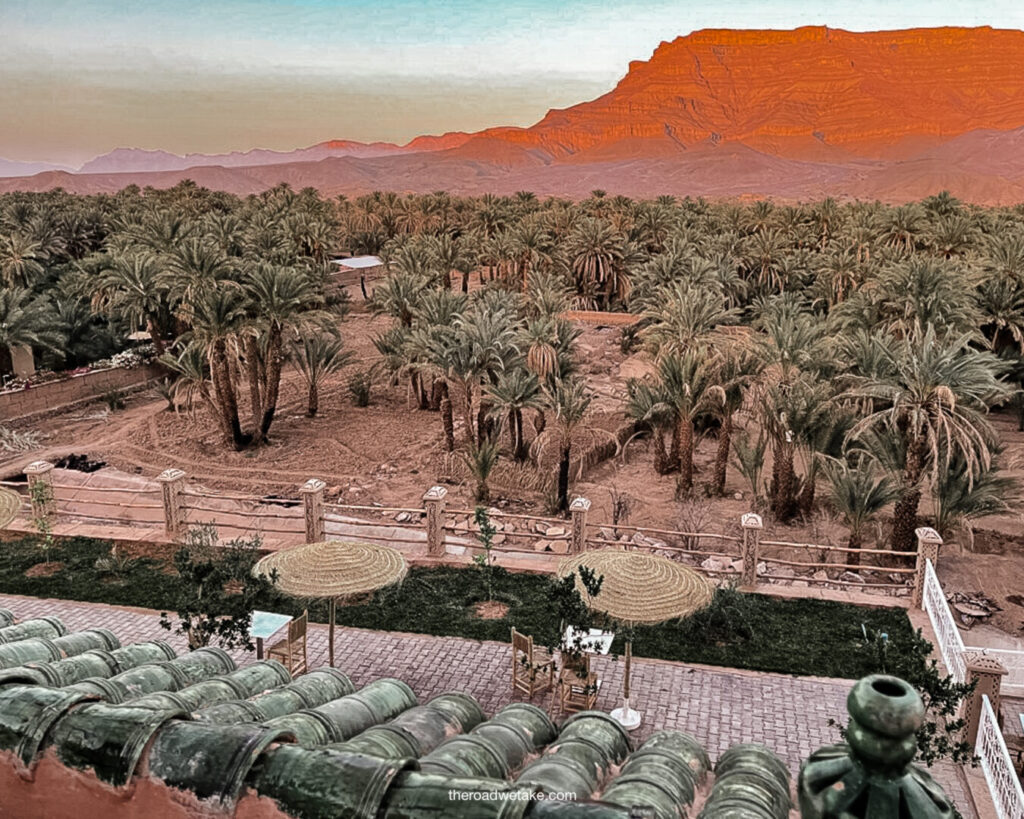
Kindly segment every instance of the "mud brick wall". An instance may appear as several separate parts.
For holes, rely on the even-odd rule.
[[[128,369],[119,368],[95,371],[17,391],[0,393],[0,420],[19,418],[100,397],[113,390],[121,390],[140,386],[163,375],[163,369],[156,364]]]

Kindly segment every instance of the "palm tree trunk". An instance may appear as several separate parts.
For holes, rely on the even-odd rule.
[[[454,430],[453,407],[450,399],[446,393],[440,402],[440,410],[446,451],[450,453],[455,450]]]
[[[655,472],[659,475],[666,475],[673,471],[673,465],[665,448],[664,433],[661,428],[657,427],[652,430],[652,444],[654,456],[654,466]]]
[[[463,392],[462,411],[464,427],[464,435],[467,446],[472,446],[476,443],[475,432],[475,427],[472,416],[472,389],[470,383],[465,383]]]
[[[433,411],[439,411],[441,399],[445,396],[444,384],[443,380],[435,378],[431,383],[429,409]]]
[[[156,323],[152,317],[147,317],[147,330],[154,345],[157,356],[162,356],[166,350],[166,346],[161,336]]]
[[[848,548],[853,549],[858,549],[862,548],[862,541],[859,529],[851,527],[851,531],[848,540]],[[847,552],[846,558],[843,562],[848,564],[860,566],[861,561],[861,556],[859,552]]]
[[[774,453],[772,497],[772,509],[777,520],[784,523],[789,521],[796,515],[794,456],[794,447],[792,443],[782,440],[776,442]]]
[[[680,429],[678,423],[672,427],[672,433],[668,458],[671,468],[674,472],[680,462]]]
[[[916,547],[917,514],[922,493],[919,486],[923,462],[921,455],[921,443],[912,440],[906,447],[907,452],[903,480],[903,488],[893,510],[893,526],[891,548],[901,551],[914,551]]]
[[[678,492],[682,495],[688,495],[692,489],[694,472],[693,468],[694,420],[688,416],[681,415],[678,422],[679,452],[679,458],[680,476],[678,484]]]
[[[257,338],[251,335],[246,341],[245,346],[246,368],[249,385],[252,423],[252,429],[257,430],[261,421],[263,410],[262,376],[260,369]]]
[[[536,412],[533,423],[535,432],[538,436],[543,433],[546,426],[546,417],[543,410],[538,409]]]
[[[526,443],[522,410],[517,408],[514,412],[514,419],[516,431],[517,444],[513,454],[514,458],[517,462],[521,462],[525,461],[528,455],[528,449]]]
[[[728,460],[731,445],[732,425],[732,412],[724,412],[721,418],[721,424],[719,432],[713,471],[713,479],[712,484],[713,494],[720,497],[724,495]]]
[[[309,384],[308,395],[308,402],[306,415],[311,418],[317,415],[319,404],[319,399],[318,386],[315,380],[311,380]]]
[[[265,440],[274,419],[279,392],[281,372],[283,362],[282,347],[282,327],[272,324],[268,344],[266,368],[266,381],[264,389],[264,406],[260,425],[257,431],[256,444]]]
[[[809,467],[802,487],[799,495],[798,504],[798,508],[801,515],[806,518],[810,513],[813,507],[816,490],[816,476],[817,470],[816,465],[813,461]]]
[[[237,400],[229,370],[225,339],[218,339],[214,344],[210,363],[216,401],[222,417],[224,430],[230,434],[228,441],[236,450],[242,450],[247,446],[251,439],[242,432],[238,412]]]
[[[563,514],[568,512],[569,508],[568,496],[571,446],[563,446],[559,463],[557,483],[558,511]]]

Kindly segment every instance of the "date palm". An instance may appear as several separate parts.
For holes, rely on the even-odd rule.
[[[570,481],[570,470],[572,450],[575,436],[584,428],[592,398],[583,381],[578,379],[559,380],[543,387],[543,402],[548,414],[549,422],[534,443],[535,448],[542,449],[550,445],[555,447],[557,452],[556,506],[559,513],[567,513],[569,508],[568,494]]]
[[[162,264],[154,253],[148,252],[138,252],[105,258],[100,269],[92,299],[93,309],[106,315],[119,318],[134,327],[144,327],[150,336],[158,355],[162,355],[166,349],[165,337],[172,308],[169,279]]]
[[[491,406],[491,412],[495,417],[507,419],[513,457],[518,462],[524,461],[528,454],[523,425],[523,410],[540,407],[540,383],[535,375],[522,367],[517,367],[501,372],[496,383],[485,387],[485,393]]]
[[[664,401],[671,409],[678,431],[680,474],[678,488],[680,494],[687,495],[692,490],[694,473],[695,425],[699,415],[713,412],[726,401],[726,392],[719,379],[716,366],[705,349],[695,348],[682,353],[670,353],[659,357],[657,368],[657,382]]]
[[[906,457],[899,486],[900,496],[894,510],[893,547],[905,551],[913,550],[922,489],[927,484],[934,485],[955,458],[963,458],[968,485],[991,466],[994,432],[985,415],[990,405],[1009,397],[1012,392],[1000,378],[1004,365],[990,353],[978,351],[970,346],[971,336],[937,332],[931,325],[923,331],[901,339],[889,353],[888,372],[878,377],[865,377],[848,392],[849,397],[871,399],[879,408],[861,420],[850,433],[853,439],[867,432],[889,431],[900,439]]]
[[[0,288],[0,371],[7,372],[11,371],[10,350],[19,347],[33,347],[45,349],[61,355],[65,337],[56,329],[56,317],[52,305],[46,296],[33,296],[29,290],[16,286]]]
[[[46,258],[40,242],[22,233],[13,232],[5,235],[0,233],[0,281],[7,287],[28,286],[45,272],[44,262]]]
[[[724,298],[716,288],[693,287],[678,281],[672,285],[656,292],[651,305],[642,316],[647,323],[644,337],[649,346],[657,353],[681,353],[693,347],[707,343],[718,327],[736,322],[740,314],[737,309],[727,307]]]
[[[850,531],[846,546],[851,549],[862,549],[864,529],[880,515],[882,511],[898,497],[897,489],[887,476],[877,476],[871,468],[870,460],[861,458],[855,466],[848,465],[845,461],[831,460],[825,463],[823,470],[830,487],[830,502]],[[860,565],[860,552],[848,552],[843,562]]]
[[[286,332],[301,336],[328,325],[329,317],[320,310],[323,302],[322,294],[303,269],[267,263],[259,263],[247,272],[241,284],[250,301],[250,316],[246,349],[247,357],[258,357],[258,353],[263,352],[263,367],[256,368],[249,362],[250,393],[253,399],[253,443],[259,444],[266,439],[276,413],[282,368],[285,357],[284,343]],[[257,347],[262,342],[262,351]]]
[[[352,361],[352,352],[344,350],[344,343],[342,339],[326,333],[314,333],[303,336],[300,341],[292,343],[291,357],[300,371],[307,385],[307,417],[314,418],[319,409],[319,388],[324,378],[341,370]]]

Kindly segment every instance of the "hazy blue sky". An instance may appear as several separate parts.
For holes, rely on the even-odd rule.
[[[361,0],[0,0],[0,157],[77,163],[120,145],[208,152],[264,147],[288,149],[332,138],[405,141],[417,134],[476,129],[499,124],[529,125],[553,107],[563,107],[606,92],[625,72],[630,60],[648,58],[658,43],[703,28],[789,28],[810,24],[865,30],[945,25],[987,25],[1024,29],[1024,0],[868,0],[833,2],[798,0],[616,0],[606,3],[589,0],[456,0],[452,2]]]

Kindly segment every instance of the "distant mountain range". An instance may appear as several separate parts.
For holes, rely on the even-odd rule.
[[[809,199],[828,195],[898,201],[917,198],[945,189],[972,202],[1006,204],[1024,201],[1024,31],[948,28],[861,33],[809,26],[792,31],[703,30],[661,45],[647,62],[635,62],[613,90],[595,100],[551,112],[530,128],[496,127],[476,133],[418,137],[405,145],[334,140],[290,152],[262,150],[211,155],[119,149],[86,163],[78,172],[0,161],[0,175],[21,177],[0,181],[0,190],[43,190],[57,186],[76,192],[116,191],[129,183],[167,187],[187,178],[206,186],[246,195],[285,181],[296,187],[313,186],[328,194],[357,194],[379,189],[418,192],[447,189],[460,194],[507,193],[525,189],[544,195],[584,196],[594,188],[630,195],[769,196],[786,199]]]

